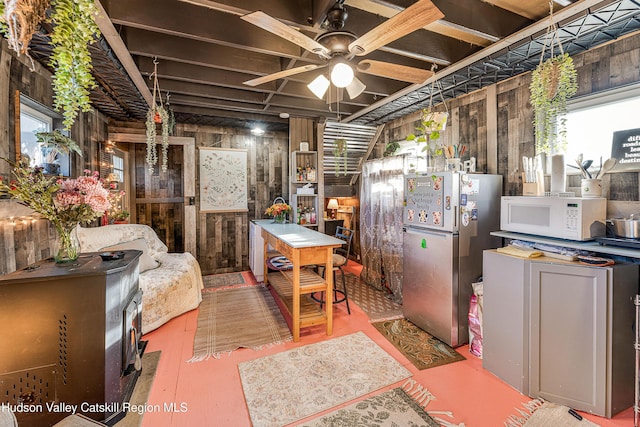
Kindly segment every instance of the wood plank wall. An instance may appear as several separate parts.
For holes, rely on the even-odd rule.
[[[533,111],[529,102],[530,72],[502,82],[487,89],[483,89],[447,102],[447,107],[452,117],[443,136],[445,144],[457,140],[469,146],[469,154],[476,157],[478,172],[488,172],[488,165],[497,164],[497,174],[504,175],[503,190],[504,195],[522,195],[522,180],[519,172],[521,156],[533,156],[535,152],[533,122]],[[577,68],[579,85],[578,96],[640,82],[640,32],[577,55],[573,58]],[[613,212],[618,216],[640,211],[640,179],[637,171],[607,174],[603,181],[604,196],[609,198],[608,211]],[[387,142],[404,140],[408,134],[413,132],[419,121],[420,113],[414,113],[386,124],[380,145],[384,146]],[[487,112],[496,110],[497,119],[487,116]],[[487,139],[488,134],[494,135],[497,129],[497,141]],[[487,93],[496,95],[496,99],[487,99]],[[444,105],[437,105],[435,110],[444,111]],[[374,153],[381,153],[383,149],[378,148]],[[491,126],[498,126],[495,131]]]
[[[176,136],[195,137],[196,147],[207,147],[241,149],[247,149],[248,179],[248,212],[224,213],[198,213],[197,228],[197,255],[203,274],[215,274],[248,270],[248,242],[249,220],[265,218],[264,212],[271,204],[274,198],[280,196],[288,198],[288,171],[289,167],[288,144],[288,135],[284,133],[266,133],[261,136],[254,136],[246,129],[188,125],[178,125]],[[199,211],[199,194],[195,199]],[[196,184],[199,189],[199,175]]]
[[[0,105],[0,156],[16,160],[16,95],[18,91],[40,103],[51,108],[53,104],[53,91],[51,85],[51,73],[37,63],[34,73],[30,70],[24,57],[18,58],[8,48],[6,39],[0,37],[0,94],[2,101]],[[32,263],[51,256],[51,249],[55,240],[55,230],[46,219],[32,220],[32,211],[12,200],[0,199],[0,274],[4,274],[23,268]],[[80,146],[84,155],[80,157],[73,154],[71,176],[77,176],[85,169],[98,170],[98,159],[97,155],[99,143],[106,140],[107,130],[107,120],[101,113],[95,112],[80,113],[71,131],[71,136]],[[5,162],[0,160],[0,173],[5,179],[9,177],[11,167]]]
[[[247,149],[248,180],[248,212],[224,213],[200,213],[200,204],[199,195],[196,196],[197,217],[195,230],[197,246],[196,257],[204,274],[217,274],[248,270],[248,240],[249,220],[265,218],[264,212],[271,204],[274,198],[280,196],[288,200],[289,184],[289,138],[287,133],[272,133],[268,132],[261,136],[255,136],[247,129],[206,126],[183,124],[177,124],[175,136],[194,138],[197,147]],[[145,134],[144,123],[111,121],[109,128],[111,133]],[[135,156],[133,167],[144,167],[144,157]],[[196,195],[199,188],[199,170],[196,168]],[[167,217],[164,222],[170,222],[173,218]],[[196,162],[199,157],[196,152]]]

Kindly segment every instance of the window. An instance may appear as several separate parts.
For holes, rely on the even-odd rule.
[[[20,97],[20,156],[24,159],[28,158],[30,166],[43,166],[45,173],[56,175],[70,176],[70,158],[68,153],[61,153],[53,149],[44,147],[37,141],[36,132],[51,132],[57,125],[61,124],[61,119],[58,114],[21,94]]]
[[[120,182],[124,182],[124,158],[118,153],[114,153],[112,156],[112,173],[115,173],[119,177],[118,181]]]
[[[617,131],[640,128],[640,120],[638,114],[640,110],[640,85],[628,86],[579,98],[569,103],[569,112],[567,116],[567,133],[568,145],[566,155],[567,163],[573,165],[578,155],[582,152],[584,160],[594,160],[591,169],[597,170],[600,164],[600,157],[603,161],[611,156],[613,133]]]

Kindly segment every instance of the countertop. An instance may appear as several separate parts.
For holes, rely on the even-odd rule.
[[[640,259],[640,250],[630,248],[602,245],[595,241],[576,241],[561,239],[545,237],[534,235],[503,231],[495,231],[490,233],[491,235],[504,238],[523,240],[539,243],[543,243],[565,247],[573,249],[582,250],[604,254],[621,256]]]
[[[322,246],[338,246],[345,243],[343,240],[324,234],[312,229],[295,224],[289,223],[276,223],[271,219],[255,220],[253,222],[292,248],[300,248]]]

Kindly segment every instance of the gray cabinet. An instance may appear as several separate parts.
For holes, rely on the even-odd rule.
[[[483,255],[483,367],[525,395],[529,395],[529,356],[528,351],[529,329],[529,280],[525,279],[529,277],[530,263],[525,259],[507,256],[499,253],[494,250],[486,250]]]
[[[609,417],[633,405],[634,393],[634,312],[633,297],[637,294],[638,280],[638,264],[618,264],[608,267],[592,267],[546,258],[522,259],[486,250],[484,269],[483,366],[523,393],[599,415]]]

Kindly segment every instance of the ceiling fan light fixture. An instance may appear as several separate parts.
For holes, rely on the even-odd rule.
[[[345,86],[348,93],[350,99],[353,99],[360,95],[365,89],[367,87],[359,79],[354,77],[352,81],[349,85]]]
[[[353,68],[349,65],[343,62],[337,62],[333,67],[331,71],[331,81],[335,86],[340,88],[344,88],[351,84],[354,78],[354,73]]]
[[[315,96],[322,100],[326,92],[330,85],[330,81],[322,74],[317,77],[310,83],[307,86]]]

